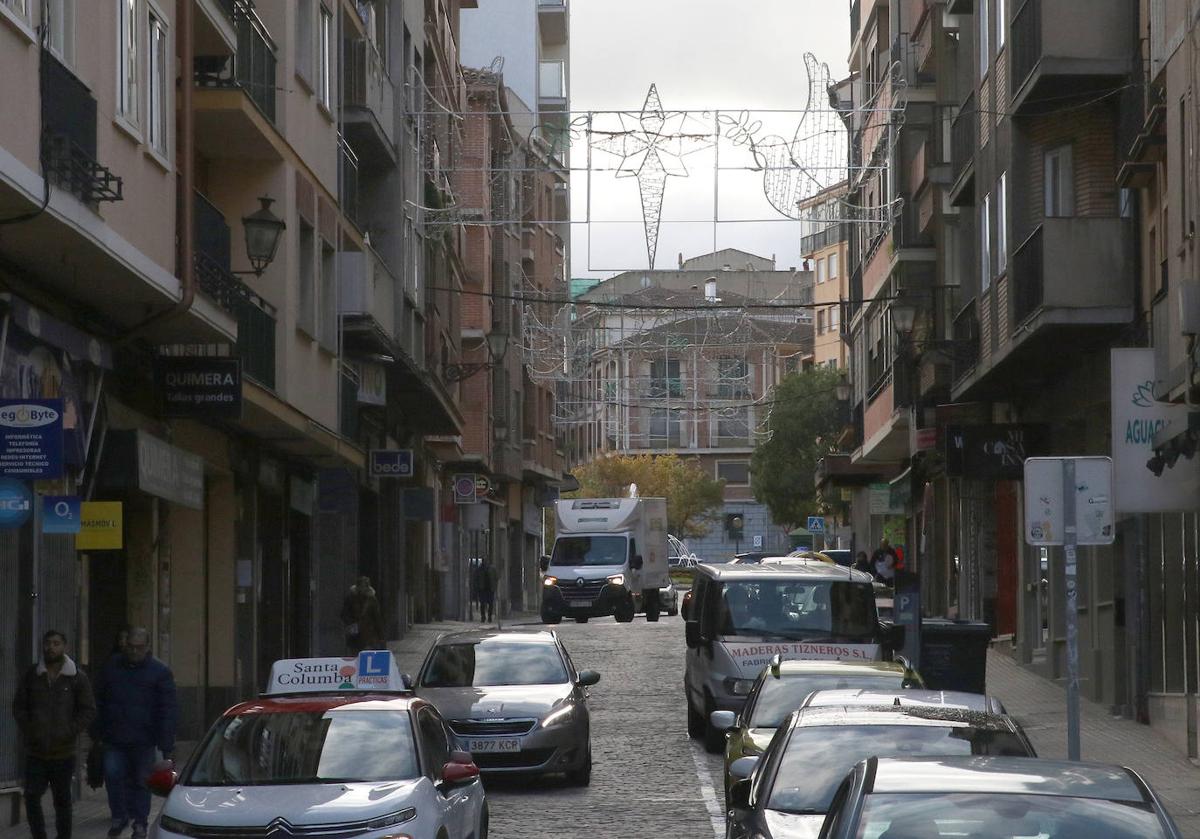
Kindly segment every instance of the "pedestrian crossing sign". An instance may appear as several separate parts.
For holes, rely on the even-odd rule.
[[[825,521],[824,517],[818,516],[809,516],[807,519],[807,529],[812,533],[825,533]]]

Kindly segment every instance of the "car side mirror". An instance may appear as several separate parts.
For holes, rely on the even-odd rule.
[[[451,760],[444,765],[442,771],[442,783],[448,786],[458,786],[470,783],[479,778],[481,771],[466,752],[452,752]]]
[[[751,784],[749,779],[740,779],[731,784],[729,789],[728,802],[729,809],[747,811],[751,805],[749,804]]]
[[[164,765],[154,770],[146,780],[146,787],[156,796],[167,797],[178,782],[178,775],[173,765]]]
[[[721,731],[727,731],[734,728],[737,722],[736,713],[726,710],[713,711],[710,715],[710,724],[712,728]]]
[[[688,620],[685,624],[685,639],[687,647],[693,649],[697,648],[701,646],[701,640],[699,622]]]
[[[589,687],[597,684],[600,680],[600,674],[592,670],[583,670],[578,673],[577,678],[577,684],[582,687]]]
[[[547,572],[550,562],[550,557],[547,555],[542,555],[539,560],[539,568],[542,573]]]
[[[731,777],[735,779],[742,780],[748,779],[754,770],[759,760],[758,756],[748,756],[737,759],[730,764],[729,771]]]
[[[629,565],[632,570],[637,571],[642,569],[643,565],[643,557],[640,555],[634,555],[630,560]]]
[[[403,686],[407,690],[412,690],[414,687],[414,682],[412,676],[408,673],[401,673],[400,675]]]

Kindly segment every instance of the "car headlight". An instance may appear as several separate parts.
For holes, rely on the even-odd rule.
[[[543,583],[544,586],[552,586],[557,585],[558,581],[558,577],[550,576],[549,575],[544,578]]]
[[[723,683],[726,690],[730,694],[736,696],[746,696],[750,693],[755,680],[730,677],[725,679]]]
[[[625,584],[625,578],[623,574],[618,574],[607,577],[607,582],[612,585],[621,586]]]
[[[541,727],[544,729],[567,724],[574,720],[574,714],[575,710],[574,705],[567,705],[551,713],[542,720]]]
[[[367,826],[367,830],[378,830],[408,822],[416,818],[416,809],[411,807],[368,821]]]
[[[192,836],[192,831],[194,826],[190,824],[171,817],[164,814],[160,817],[158,825],[159,829],[185,836]]]

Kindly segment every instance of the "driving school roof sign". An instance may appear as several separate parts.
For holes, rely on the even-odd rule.
[[[315,658],[280,660],[274,663],[266,692],[267,695],[348,691],[406,691],[407,687],[394,655],[388,650],[360,652],[356,658]]]

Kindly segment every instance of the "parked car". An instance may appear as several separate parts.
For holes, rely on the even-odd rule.
[[[671,616],[678,615],[680,607],[680,596],[678,590],[672,582],[666,586],[659,589],[659,599],[660,607],[666,615]]]
[[[898,704],[907,707],[951,708],[1000,715],[1008,713],[999,698],[990,695],[956,691],[930,690],[896,690],[879,685],[856,689],[822,689],[807,696],[800,707],[868,707]]]
[[[599,674],[590,670],[577,671],[559,637],[552,631],[495,631],[481,630],[441,635],[430,648],[418,676],[416,694],[435,705],[447,719],[450,727],[485,773],[565,773],[569,781],[580,786],[590,784],[592,762],[587,688],[599,682]]]
[[[733,763],[727,810],[727,836],[732,839],[816,839],[828,811],[839,803],[834,797],[847,773],[867,757],[973,755],[1035,757],[1034,749],[1010,718],[957,709],[885,706],[872,708],[830,707],[800,709],[790,714],[761,758],[747,757]],[[940,833],[900,833],[901,839],[936,839]],[[856,837],[881,837],[879,832],[845,834]]]
[[[820,835],[822,839],[849,839],[863,837],[939,839],[943,837],[1092,837],[1107,839],[1181,839],[1181,833],[1155,793],[1134,771],[1120,766],[1001,757],[914,757],[892,758],[873,757],[858,763],[836,791]],[[809,834],[774,832],[763,836],[778,837]]]
[[[187,837],[291,835],[355,835],[370,839],[401,836],[487,836],[490,815],[478,770],[433,704],[409,694],[393,657],[387,651],[369,651],[355,659],[301,659],[275,662],[267,695],[229,708],[211,727],[180,776],[167,767],[154,772],[146,783],[154,793],[167,796],[153,832],[159,838]]]
[[[924,688],[920,676],[904,664],[897,662],[855,662],[835,660],[781,660],[776,658],[758,677],[748,695],[745,706],[739,715],[729,711],[714,711],[709,724],[718,730],[727,731],[725,751],[725,790],[729,790],[731,765],[741,757],[761,755],[788,714],[805,703],[805,699],[815,692],[822,696],[858,693],[848,689],[861,688],[902,693],[909,689]]]

